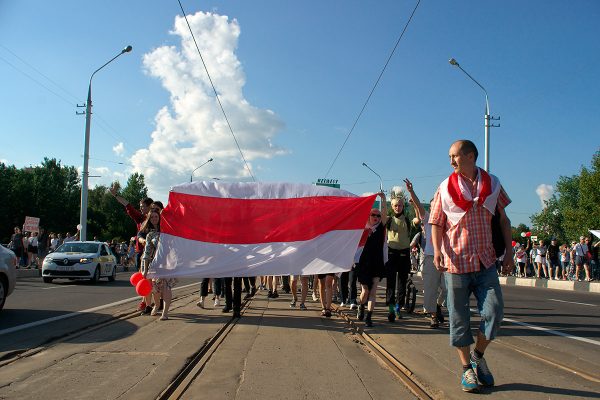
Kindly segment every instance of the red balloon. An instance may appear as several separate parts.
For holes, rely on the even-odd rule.
[[[517,242],[513,240],[512,243],[513,248],[517,243]]]
[[[532,236],[532,233],[531,232],[527,232],[526,235],[528,237]]]
[[[141,272],[137,272],[133,274],[132,274],[130,278],[130,283],[135,287],[139,281],[143,279],[143,275]]]
[[[146,279],[142,279],[137,283],[136,287],[136,291],[138,295],[142,296],[146,296],[150,294],[152,290],[152,284],[150,280]]]

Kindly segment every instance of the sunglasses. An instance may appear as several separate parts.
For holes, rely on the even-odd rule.
[[[379,217],[380,219],[381,215],[379,214],[370,214],[370,216],[375,217]]]

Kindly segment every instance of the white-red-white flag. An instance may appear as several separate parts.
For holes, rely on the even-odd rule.
[[[268,275],[305,275],[348,271],[352,266],[355,253],[376,196],[360,197],[340,189],[304,184],[280,183],[224,183],[209,181],[183,184],[173,187],[169,195],[168,204],[161,214],[161,235],[155,258],[150,266],[149,277],[233,277]]]

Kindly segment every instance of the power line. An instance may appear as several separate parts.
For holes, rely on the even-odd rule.
[[[328,169],[325,175],[326,179],[345,146],[350,136],[353,132],[357,124],[372,96],[375,90],[399,44],[399,43],[407,29],[419,5],[421,0],[418,0],[412,12],[399,37],[384,66],[377,79],[353,124],[337,154]]]
[[[178,0],[180,7],[184,17],[197,50],[213,90],[216,98],[223,114],[236,145],[239,151],[244,162],[245,166],[253,180],[253,181],[257,182],[248,164],[236,137],[234,133],[218,94],[212,80],[209,72],[203,58],[189,22],[180,0]]]
[[[0,59],[8,65],[49,92],[65,102],[71,107],[77,103],[77,96],[74,95],[37,68],[29,63],[4,45],[0,44],[1,47],[25,65],[44,78],[54,86],[73,99],[73,100],[68,99],[64,96],[46,85],[28,73],[24,71],[0,55]],[[132,147],[134,146],[123,136],[119,136],[118,131],[114,128],[100,115],[96,114],[96,118],[98,119],[98,125],[101,129],[103,131],[114,139],[119,141],[123,141]],[[110,131],[114,132],[117,136],[113,135]]]

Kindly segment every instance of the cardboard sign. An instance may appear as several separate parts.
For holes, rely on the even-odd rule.
[[[32,232],[39,232],[39,224],[40,218],[36,217],[31,217],[27,216],[26,215],[25,220],[23,227],[23,231]]]
[[[536,236],[531,236],[531,240],[535,242],[536,241],[538,240],[538,237]]]

